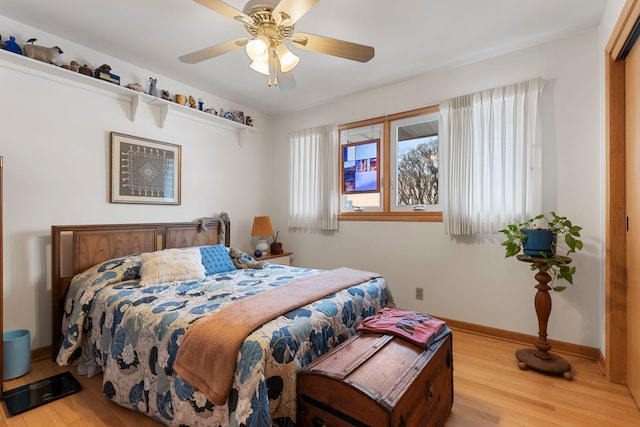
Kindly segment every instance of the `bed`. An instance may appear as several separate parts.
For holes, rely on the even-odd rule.
[[[102,371],[104,394],[114,402],[147,415],[167,425],[276,426],[295,425],[295,388],[296,371],[355,334],[357,326],[363,318],[372,315],[387,304],[389,297],[387,285],[382,277],[374,277],[293,309],[259,326],[243,339],[231,377],[232,385],[225,403],[216,405],[205,394],[176,372],[181,346],[187,348],[189,333],[221,312],[228,313],[254,296],[307,280],[317,280],[332,272],[266,263],[262,269],[246,268],[226,269],[207,265],[204,279],[161,282],[145,280],[150,274],[140,272],[150,256],[183,248],[178,255],[200,253],[205,265],[205,251],[230,251],[230,223],[222,220],[208,220],[203,222],[64,226],[52,226],[52,333],[54,348],[60,343],[55,359],[62,365],[77,365],[79,373]],[[242,253],[242,260],[252,262],[250,255]],[[216,351],[202,351],[217,358]]]

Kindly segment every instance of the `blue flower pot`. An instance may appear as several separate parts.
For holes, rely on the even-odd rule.
[[[550,257],[554,255],[554,251],[556,239],[556,235],[552,230],[540,229],[533,229],[529,230],[522,230],[527,237],[523,241],[523,250],[526,255],[537,257]]]

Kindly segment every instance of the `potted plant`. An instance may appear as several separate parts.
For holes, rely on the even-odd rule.
[[[571,260],[568,255],[582,249],[584,244],[580,238],[581,227],[573,224],[567,217],[559,216],[554,212],[550,212],[550,217],[541,214],[522,222],[514,220],[508,223],[506,228],[498,231],[506,236],[506,240],[501,243],[505,248],[505,257],[517,256],[522,251],[524,255],[519,255],[518,259],[533,261],[539,260],[541,262],[531,262],[531,269],[544,271],[551,276],[552,280],[549,286],[555,291],[560,292],[566,289],[566,286],[559,286],[555,285],[556,280],[565,280],[573,285],[573,276],[576,270],[575,266],[568,266]]]

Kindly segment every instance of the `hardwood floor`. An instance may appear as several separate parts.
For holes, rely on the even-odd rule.
[[[619,427],[640,425],[640,412],[626,387],[608,382],[595,362],[570,355],[562,355],[572,364],[574,377],[571,381],[530,371],[520,371],[514,354],[522,345],[481,336],[454,329],[454,406],[445,427],[519,426],[528,427],[542,426]],[[156,427],[160,424],[149,418],[114,404],[102,396],[101,376],[89,379],[76,375],[73,368],[74,376],[79,379],[84,388],[81,392],[13,417],[9,417],[3,404],[0,422],[9,427],[100,426],[117,426]],[[18,379],[6,382],[3,389],[8,390],[66,370],[47,360],[33,363],[31,372]]]
[[[569,381],[562,377],[548,376],[531,370],[523,371],[518,368],[515,353],[516,349],[528,347],[520,344],[483,337],[460,331],[454,331],[453,349],[454,357],[454,407],[445,427],[490,426],[551,426],[609,427],[640,426],[640,411],[625,386],[610,383],[594,361],[570,355],[561,354],[572,366],[573,380]]]

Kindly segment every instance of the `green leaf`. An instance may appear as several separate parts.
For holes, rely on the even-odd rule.
[[[520,246],[518,245],[510,245],[506,247],[506,253],[505,257],[511,257],[517,255],[520,251]]]
[[[564,286],[557,286],[553,287],[553,290],[557,292],[561,292],[565,290],[568,287]]]

